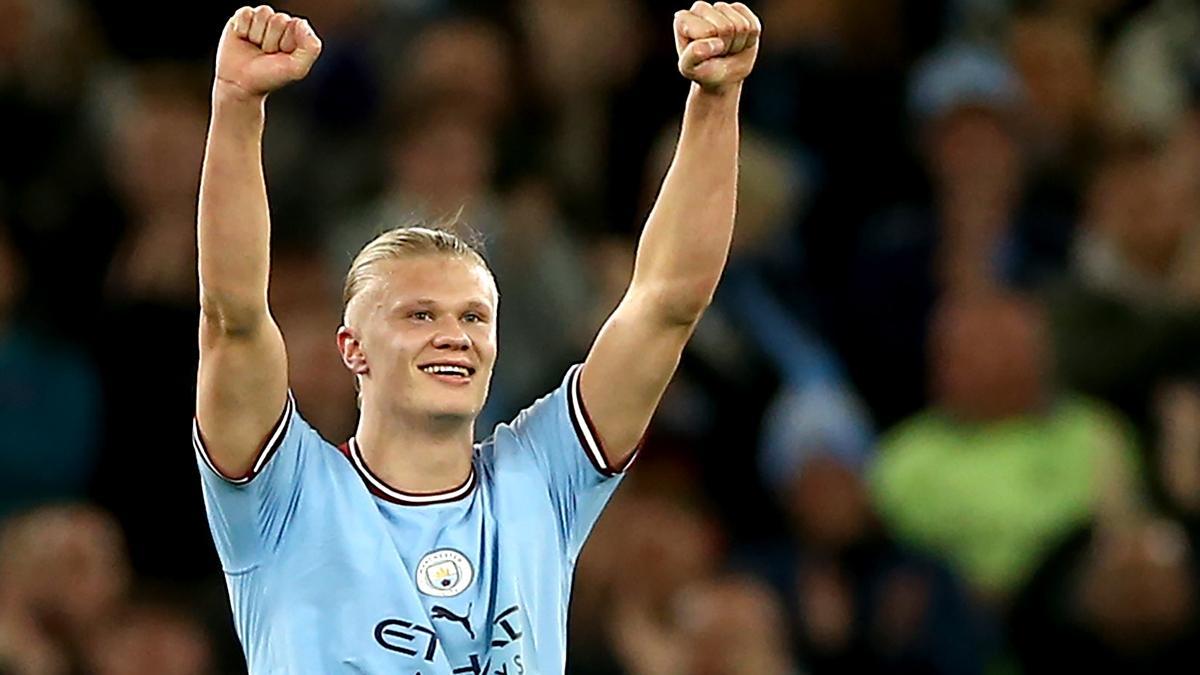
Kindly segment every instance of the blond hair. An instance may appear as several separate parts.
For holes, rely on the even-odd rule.
[[[471,235],[471,241],[457,234],[450,229],[463,227],[457,215],[444,220],[428,224],[411,224],[387,230],[366,244],[355,257],[346,276],[343,292],[343,314],[349,306],[354,297],[358,295],[374,277],[374,270],[380,262],[423,255],[444,255],[468,260],[491,272],[481,252],[481,246],[476,235]]]

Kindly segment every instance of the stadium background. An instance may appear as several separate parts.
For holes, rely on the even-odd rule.
[[[739,226],[727,276],[663,403],[632,473],[597,528],[577,572],[569,673],[632,674],[1190,672],[1200,660],[1200,570],[1196,553],[1200,491],[1200,5],[1190,0],[758,0],[765,46],[744,93]],[[195,201],[215,40],[235,4],[0,0],[0,673],[171,675],[244,672],[204,514],[189,437],[196,355]],[[627,281],[635,237],[665,166],[688,85],[676,74],[669,22],[679,4],[657,0],[301,0],[277,6],[311,18],[326,47],[309,79],[271,97],[265,149],[275,237],[271,303],[288,342],[292,384],[303,415],[337,443],[354,429],[353,387],[334,350],[341,275],[354,249],[375,231],[413,215],[456,212],[483,234],[502,292],[501,355],[483,430],[550,388],[583,350]]]

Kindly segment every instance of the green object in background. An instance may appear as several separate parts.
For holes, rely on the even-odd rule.
[[[873,497],[883,518],[902,540],[947,558],[974,587],[988,597],[1003,598],[1016,591],[1035,569],[1048,547],[1074,527],[1087,522],[1095,512],[1106,470],[1114,468],[1128,478],[1138,465],[1130,432],[1120,416],[1098,403],[1082,397],[1066,396],[1045,414],[980,424],[960,423],[937,411],[928,411],[911,418],[885,436],[870,476]]]

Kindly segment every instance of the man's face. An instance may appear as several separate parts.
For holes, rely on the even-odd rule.
[[[357,338],[357,344],[341,339],[344,360],[361,376],[364,408],[377,401],[392,412],[449,422],[475,419],[484,405],[496,355],[496,320],[497,292],[490,273],[474,261],[446,255],[424,255],[379,263],[368,286],[353,300],[346,314],[350,332]]]
[[[1044,322],[1036,307],[1023,301],[1005,296],[947,299],[939,309],[931,327],[932,385],[940,406],[962,419],[974,421],[993,421],[1029,412],[1045,401],[1048,373],[1051,363]]]

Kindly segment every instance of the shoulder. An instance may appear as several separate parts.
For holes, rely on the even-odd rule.
[[[1078,394],[1069,394],[1064,396],[1059,405],[1060,428],[1063,433],[1075,437],[1080,437],[1085,445],[1113,446],[1131,448],[1137,445],[1137,434],[1131,421],[1115,408],[1102,401]],[[1101,439],[1101,444],[1093,443],[1097,439]]]
[[[572,436],[583,439],[590,433],[589,423],[580,398],[579,385],[580,364],[575,364],[568,369],[559,385],[523,409],[509,422],[497,425],[492,437],[500,450],[510,443],[527,445],[540,442],[570,440]]]

